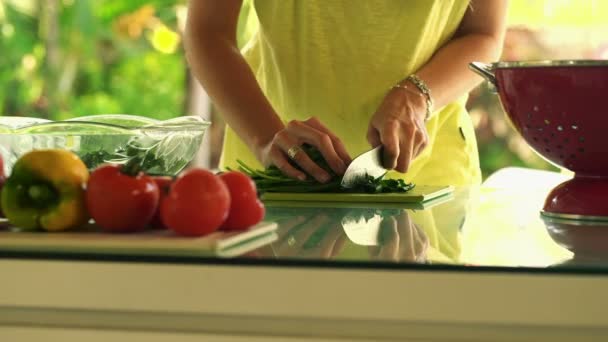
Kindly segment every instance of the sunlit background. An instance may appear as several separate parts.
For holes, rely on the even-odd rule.
[[[203,166],[216,167],[219,156],[223,129],[223,121],[213,110],[188,71],[181,42],[187,9],[185,0],[94,0],[0,0],[0,115],[41,117],[57,120],[92,114],[119,113],[143,115],[161,119],[184,115],[201,115],[211,119],[213,123],[199,161]],[[608,0],[511,0],[508,31],[502,60],[575,59],[608,59]],[[543,169],[553,168],[534,154],[507,123],[497,98],[483,85],[471,93],[469,104],[470,112],[477,129],[483,173],[487,176],[505,166],[522,166]],[[244,11],[239,31],[241,43],[255,30],[255,18],[251,12]]]

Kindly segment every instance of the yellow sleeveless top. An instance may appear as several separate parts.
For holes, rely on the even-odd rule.
[[[253,0],[258,27],[242,50],[262,89],[283,121],[302,120],[315,116],[343,140],[350,154],[354,157],[370,148],[366,138],[367,127],[371,117],[391,87],[424,65],[439,48],[448,41],[458,27],[468,6],[469,0]],[[407,174],[392,173],[391,177],[402,177],[417,184],[440,185],[464,185],[480,183],[481,179],[476,141],[472,123],[465,109],[466,96],[458,101],[438,109],[427,125],[430,142],[426,149],[412,164]],[[248,148],[231,129],[226,129],[221,166],[235,167],[238,158],[250,166],[262,167]]]

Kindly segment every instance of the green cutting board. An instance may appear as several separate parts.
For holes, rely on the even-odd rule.
[[[261,198],[265,201],[296,201],[319,202],[356,202],[379,203],[410,203],[423,202],[452,193],[454,190],[454,186],[434,186],[416,185],[413,189],[405,193],[368,194],[340,193],[276,193],[268,192],[263,194]]]

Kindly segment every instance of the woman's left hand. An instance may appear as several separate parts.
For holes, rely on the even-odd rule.
[[[403,173],[407,171],[413,159],[419,155],[428,144],[428,136],[425,125],[426,109],[427,104],[425,96],[412,84],[407,83],[401,86],[393,88],[386,96],[378,109],[373,116],[369,125],[367,136],[368,142],[374,147],[383,145],[384,153],[384,166],[389,169],[394,169]]]

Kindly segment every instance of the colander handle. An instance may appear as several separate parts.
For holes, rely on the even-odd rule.
[[[468,65],[471,70],[479,75],[489,82],[495,91],[497,89],[497,85],[496,78],[494,72],[494,67],[490,64],[483,63],[479,62],[472,62]]]

